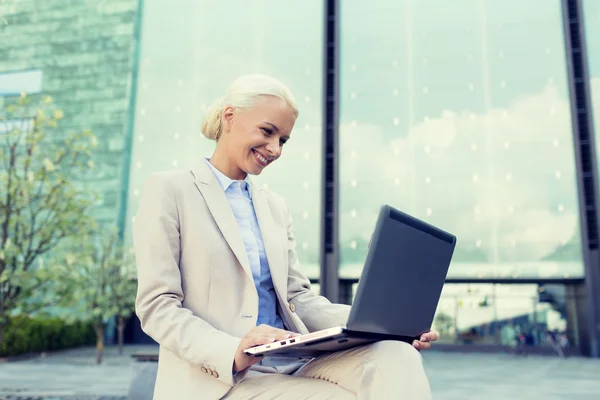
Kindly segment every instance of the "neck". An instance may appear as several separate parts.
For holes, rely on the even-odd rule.
[[[246,178],[247,174],[234,164],[230,159],[226,153],[221,151],[217,148],[210,159],[210,163],[218,170],[225,175],[231,179],[236,180],[242,180]]]

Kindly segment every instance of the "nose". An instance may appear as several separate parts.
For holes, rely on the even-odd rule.
[[[269,141],[265,147],[271,157],[278,157],[281,153],[281,147],[279,143],[279,138],[274,138],[270,140]]]

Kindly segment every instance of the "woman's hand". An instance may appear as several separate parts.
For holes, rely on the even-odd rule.
[[[418,350],[429,349],[431,346],[431,342],[437,341],[439,339],[439,335],[437,331],[433,330],[430,331],[421,335],[421,336],[420,340],[416,340],[413,342],[413,346]]]
[[[283,330],[263,324],[255,327],[246,334],[240,343],[235,356],[233,367],[233,372],[239,372],[260,361],[260,357],[249,356],[244,353],[244,350],[253,347],[297,336],[299,335],[289,331]]]

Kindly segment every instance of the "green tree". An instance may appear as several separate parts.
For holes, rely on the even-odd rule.
[[[73,291],[72,302],[81,318],[92,323],[96,333],[96,362],[101,364],[104,350],[104,334],[109,320],[115,316],[117,320],[119,347],[120,354],[123,354],[123,336],[125,325],[133,312],[137,285],[135,278],[135,267],[133,253],[122,245],[115,230],[97,232],[89,237],[84,239],[82,245],[75,248],[73,252],[68,254],[65,260],[67,264],[72,265],[72,285],[77,289]],[[76,254],[87,254],[82,258]]]
[[[59,122],[63,117],[63,112],[54,106],[50,97],[31,97],[23,94],[19,97],[5,99],[5,105],[0,108],[0,345],[10,316],[18,314],[33,314],[49,306],[57,306],[69,291],[62,278],[68,271],[64,264],[57,262],[56,256],[64,242],[89,230],[93,225],[92,221],[86,214],[95,199],[81,185],[87,171],[92,167],[91,150],[96,144],[96,139],[90,131],[68,134],[58,129]]]

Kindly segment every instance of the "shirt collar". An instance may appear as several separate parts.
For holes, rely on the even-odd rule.
[[[206,162],[213,172],[217,180],[225,192],[230,187],[233,182],[243,182],[241,181],[237,181],[230,178],[224,174],[211,164],[208,158],[205,158]],[[249,196],[251,197],[250,186],[250,180],[248,175],[246,175],[246,178],[242,181],[246,182],[247,187]]]

